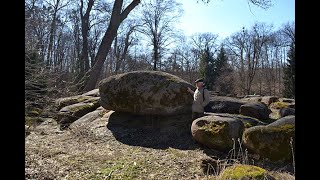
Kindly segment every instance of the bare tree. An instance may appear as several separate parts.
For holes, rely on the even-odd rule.
[[[235,58],[233,59],[237,61],[235,64],[239,71],[238,70],[240,81],[240,86],[244,94],[250,94],[251,92],[252,83],[256,74],[260,59],[261,58],[262,48],[270,39],[271,27],[266,26],[265,24],[260,23],[256,23],[250,31],[243,29],[242,32],[239,32],[233,35],[228,39],[226,44],[232,54]]]
[[[90,20],[89,22],[90,13],[94,4],[95,0],[88,0],[87,7],[85,11],[84,10],[84,1],[82,0],[80,0],[80,14],[81,24],[82,42],[82,49],[80,59],[80,77],[83,76],[85,72],[89,70],[89,44],[88,40],[90,28]]]
[[[39,53],[41,61],[44,61],[47,50],[47,38],[46,38],[49,33],[50,21],[48,15],[50,12],[49,8],[46,7],[41,4],[43,3],[38,0],[26,0],[25,3],[25,47],[26,51],[35,51]]]
[[[285,24],[284,24],[282,28],[280,30],[281,34],[283,35],[287,46],[290,46],[291,43],[294,43],[295,45],[295,23],[293,22],[289,22]]]
[[[248,1],[248,5],[250,5],[250,3],[259,7],[265,9],[269,8],[272,4],[271,5],[271,0],[246,0]],[[200,0],[204,3],[208,3],[212,0]],[[196,1],[199,2],[199,0]]]
[[[195,47],[193,40],[189,37],[187,37],[183,34],[180,34],[177,39],[175,43],[175,47],[173,48],[171,52],[171,56],[168,57],[167,65],[170,72],[177,75],[182,78],[191,83],[196,79],[198,78],[199,62],[199,55],[198,51]]]
[[[88,47],[90,62],[89,60],[90,66],[90,68],[94,65],[95,61],[95,57],[104,34],[104,30],[108,28],[108,24],[110,20],[112,12],[112,2],[107,2],[99,0],[95,0],[94,7],[93,5],[92,11],[90,14],[89,23],[89,27],[90,31],[89,32],[88,43]]]
[[[95,0],[81,0],[77,1],[55,0],[25,0],[26,36],[26,50],[38,52],[38,59],[43,61],[50,72],[60,72],[66,73],[65,77],[72,80],[72,83],[76,83],[75,78],[83,76],[79,83],[80,90],[89,90],[95,87],[100,77],[102,67],[111,72],[124,72],[133,69],[139,69],[139,65],[145,69],[150,68],[150,62],[154,69],[162,69],[168,62],[163,59],[166,55],[171,55],[172,64],[170,64],[171,70],[181,76],[188,74],[188,78],[191,82],[199,68],[197,56],[197,48],[188,45],[174,48],[174,42],[178,33],[174,28],[174,24],[181,14],[180,4],[173,0],[156,0],[145,2],[143,9],[145,13],[139,20],[150,20],[149,24],[145,22],[144,26],[146,30],[149,25],[150,32],[146,33],[153,50],[152,57],[149,55],[147,49],[138,47],[146,44],[134,45],[134,36],[136,36],[134,24],[128,23],[123,26],[123,31],[118,32],[119,27],[127,17],[130,12],[140,3],[140,0],[115,0],[110,2]],[[143,49],[144,52],[133,53],[133,46],[137,49]],[[257,1],[247,0],[251,4],[256,4],[261,1]],[[195,47],[203,45],[194,42]],[[116,42],[112,45],[113,41],[116,36]],[[247,59],[244,58],[244,65]],[[295,31],[285,31],[290,33]],[[286,60],[282,56],[281,60]],[[279,54],[285,54],[283,51]],[[189,42],[185,44],[193,44]],[[116,53],[108,53],[116,51]]]
[[[209,65],[208,58],[210,53],[210,57],[213,57],[217,51],[217,46],[216,42],[218,37],[219,36],[211,33],[197,33],[191,36],[193,47],[193,51],[195,52],[197,59],[201,59],[202,56],[206,53],[207,53],[206,57],[208,57],[203,59],[199,62],[199,66],[200,74],[207,72],[206,74],[208,75],[209,69],[208,70]],[[206,79],[209,79],[209,77],[206,77]]]
[[[129,48],[138,40],[134,38],[133,38],[132,34],[133,35],[141,25],[141,23],[137,20],[131,19],[127,21],[128,22],[122,24],[119,28],[121,29],[117,36],[115,38],[114,43],[114,47],[113,49],[115,58],[115,73],[124,72],[125,68],[125,61],[128,55]],[[119,70],[122,69],[122,71]]]
[[[102,40],[95,58],[95,63],[92,68],[88,71],[89,77],[84,79],[86,84],[83,90],[84,91],[88,91],[94,89],[98,80],[100,73],[107,55],[110,49],[112,42],[114,39],[117,33],[117,31],[119,27],[123,20],[127,18],[128,14],[140,3],[140,0],[132,0],[132,1],[123,11],[122,8],[123,4],[123,0],[115,0],[114,3],[111,17],[108,28],[107,29]]]
[[[195,50],[198,51],[199,54],[206,49],[207,49],[214,54],[216,50],[217,45],[216,43],[218,36],[219,35],[214,34],[207,32],[209,33],[197,33],[191,36],[191,37],[194,47]]]
[[[73,44],[72,49],[72,56],[71,60],[72,62],[70,65],[72,70],[71,70],[75,75],[77,77],[79,76],[79,72],[81,72],[81,67],[83,67],[83,62],[82,64],[80,60],[81,54],[81,21],[77,11],[80,9],[72,9],[69,13],[69,19],[71,28],[70,29],[71,33],[70,33],[72,38],[71,40]]]
[[[148,39],[148,41],[152,47],[153,51],[153,70],[161,69],[161,56],[163,55],[165,48],[171,44],[174,40],[175,32],[174,24],[178,19],[181,15],[182,12],[181,5],[174,0],[151,0],[143,4],[144,9],[142,11],[142,15],[141,19],[144,25],[139,31],[146,35]],[[157,65],[160,65],[159,69]]]
[[[251,33],[251,38],[245,47],[245,50],[247,55],[248,75],[247,74],[248,79],[246,82],[246,88],[247,94],[251,94],[251,89],[252,83],[258,67],[259,60],[261,56],[262,51],[262,47],[270,40],[270,33],[271,29],[264,24],[255,24],[252,29]]]
[[[53,8],[51,24],[50,25],[49,38],[47,56],[46,58],[47,62],[47,66],[49,66],[53,64],[52,56],[53,52],[53,49],[54,39],[56,35],[56,27],[58,16],[59,18],[58,11],[60,10],[67,6],[71,1],[64,2],[60,0],[54,0],[53,2],[49,1],[45,1],[49,6]]]
[[[103,32],[99,29],[101,28],[94,28],[91,33],[90,37],[88,41],[89,42],[88,44],[89,48],[87,49],[89,49],[90,65],[91,67],[94,63],[94,60],[96,53],[100,40],[99,36],[100,37],[102,33]]]

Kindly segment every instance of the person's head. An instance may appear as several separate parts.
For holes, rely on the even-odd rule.
[[[198,88],[200,88],[204,86],[204,83],[202,78],[201,78],[199,79],[198,79],[195,81],[197,89]]]

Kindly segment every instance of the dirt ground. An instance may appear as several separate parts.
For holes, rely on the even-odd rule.
[[[108,121],[109,115],[113,112],[106,112],[105,114],[88,124],[72,129],[60,130],[58,125],[54,119],[48,118],[41,124],[37,126],[29,128],[29,132],[25,139],[25,175],[26,179],[101,179],[211,179],[219,179],[217,172],[219,169],[214,168],[212,164],[208,165],[209,161],[223,160],[227,157],[228,153],[223,153],[208,149],[195,142],[192,138],[189,124],[179,125],[162,128],[133,128],[121,126],[112,126],[108,125]],[[285,171],[286,167],[282,167],[283,171],[279,168],[269,170],[275,175],[276,179],[295,179],[292,173]]]

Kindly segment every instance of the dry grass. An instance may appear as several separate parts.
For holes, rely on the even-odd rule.
[[[181,127],[169,129],[158,130],[152,133],[145,131],[141,132],[137,129],[123,128],[113,129],[107,128],[108,114],[94,121],[87,126],[81,126],[76,129],[61,131],[55,121],[51,119],[47,119],[44,123],[30,130],[32,132],[25,138],[25,175],[26,179],[95,179],[99,180],[110,179],[219,179],[218,172],[233,162],[246,161],[237,156],[239,152],[244,157],[245,152],[232,151],[228,156],[222,156],[222,160],[218,163],[220,170],[218,171],[209,163],[205,163],[207,159],[217,159],[221,155],[213,150],[209,150],[200,146],[193,141],[190,134],[176,131]],[[285,178],[294,179],[289,173],[271,172],[281,179]],[[205,170],[203,164],[207,167]]]

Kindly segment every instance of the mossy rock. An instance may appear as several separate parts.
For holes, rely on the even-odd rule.
[[[282,102],[291,103],[295,103],[295,99],[289,98],[280,98],[279,100]]]
[[[33,107],[27,107],[25,111],[26,115],[32,117],[36,117],[41,115],[39,114],[41,114],[43,110],[41,108]]]
[[[277,120],[281,118],[280,110],[278,109],[271,109],[271,110],[272,111],[269,115],[270,122],[272,119],[274,123],[275,120]],[[271,121],[270,123],[272,123]]]
[[[224,169],[220,175],[222,180],[246,180],[250,179],[261,180],[265,179],[268,175],[268,171],[262,168],[252,165],[235,164],[235,165],[227,167],[228,168]]]
[[[93,90],[92,90],[81,95],[84,96],[88,96],[99,97],[100,95],[99,93],[99,89],[98,88]]]
[[[290,125],[295,126],[295,115],[289,115],[284,117],[283,117],[277,120],[272,123],[268,124],[267,127],[275,127],[285,125]]]
[[[25,125],[30,126],[28,127],[38,125],[42,123],[43,121],[44,123],[44,119],[40,117],[35,117],[25,116]]]
[[[205,116],[197,119],[193,121],[191,128],[192,135],[195,140],[201,144],[213,149],[226,152],[233,148],[234,140],[241,139],[242,134],[244,130],[244,124],[239,120],[234,118],[217,116],[211,115],[213,116]]]
[[[28,115],[33,117],[38,116],[41,114],[37,111],[30,111],[29,110]]]
[[[248,102],[245,101],[237,98],[222,96],[212,96],[210,99],[209,105],[211,108],[213,113],[224,113],[235,114],[239,114],[239,112],[240,106]]]
[[[270,104],[270,108],[277,109],[288,108],[290,104],[291,103],[279,101],[277,102],[275,102]]]
[[[265,122],[269,120],[269,115],[271,112],[271,111],[268,107],[268,106],[261,102],[250,102],[243,105],[241,105],[240,110],[240,114],[243,115],[256,118],[260,120]]]
[[[70,124],[86,114],[93,111],[99,107],[100,106],[99,102],[95,102],[85,103],[81,102],[79,103],[67,106],[63,108],[58,112],[57,121],[57,122],[63,126],[60,127],[66,127],[70,125]]]
[[[257,96],[249,97],[246,96],[243,98],[240,99],[247,102],[261,102],[262,98],[261,96]]]
[[[255,118],[251,117],[238,114],[221,113],[204,113],[207,115],[211,115],[223,117],[227,117],[237,119],[243,122],[245,128],[249,128],[254,126],[263,125],[267,125],[267,123],[261,121]]]
[[[154,71],[136,71],[112,76],[99,82],[99,90],[101,98],[100,103],[105,109],[140,115],[173,115],[191,113],[191,108],[193,100],[192,95],[187,91],[187,87],[194,88],[191,84],[176,76],[164,72]]]
[[[275,102],[278,102],[279,101],[279,97],[275,96],[263,96],[261,100],[261,102],[266,104],[268,107],[271,103]]]
[[[55,102],[56,109],[59,110],[64,107],[74,104],[82,102],[89,100],[93,101],[97,101],[97,98],[95,97],[90,96],[76,95],[78,96],[74,96],[62,98],[57,99]]]
[[[283,117],[291,115],[295,115],[295,109],[293,108],[281,108],[279,112],[280,116]]]
[[[244,146],[250,151],[256,154],[258,154],[262,157],[274,162],[291,162],[292,158],[292,149],[290,141],[292,137],[293,142],[292,145],[294,150],[295,140],[295,126],[294,121],[291,117],[287,116],[276,121],[266,126],[257,126],[249,128],[245,130],[242,137]]]
[[[98,118],[103,116],[103,115],[106,111],[105,109],[101,108],[97,108],[97,109],[93,111],[86,114],[72,123],[70,124],[70,128],[73,129],[74,129],[81,126],[87,126],[92,122]]]

